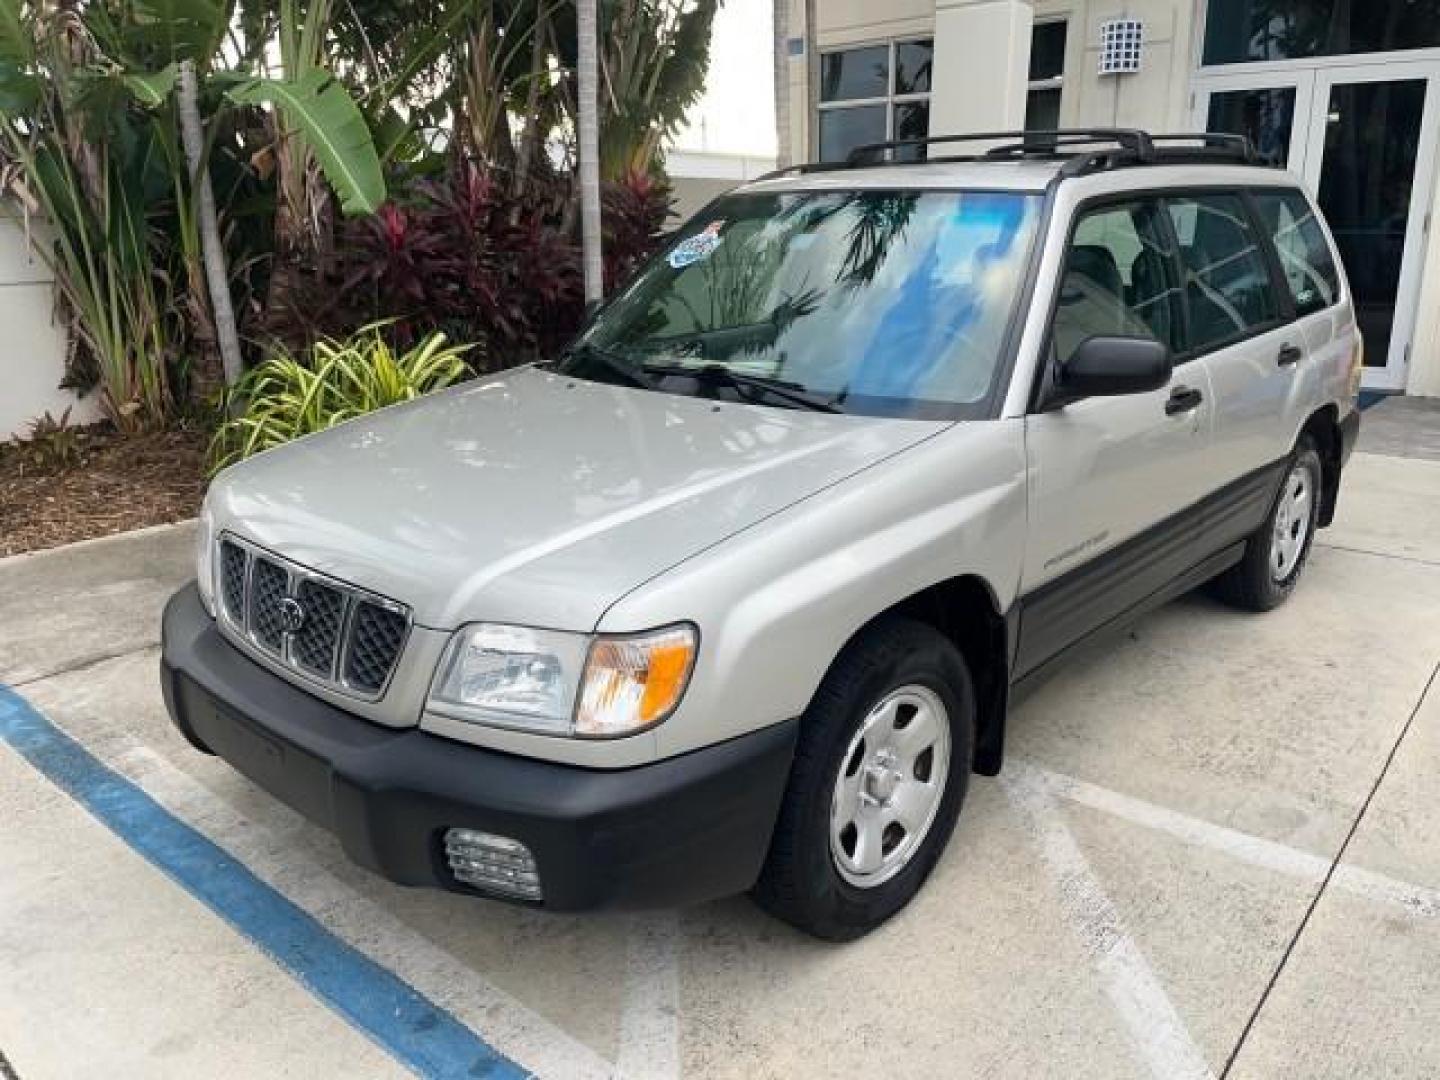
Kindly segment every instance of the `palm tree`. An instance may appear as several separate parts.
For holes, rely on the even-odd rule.
[[[200,112],[198,83],[194,59],[186,58],[179,63],[176,93],[177,114],[183,146],[187,162],[208,292],[217,344],[221,357],[225,385],[234,387],[244,373],[237,323],[230,294],[226,255],[220,231],[212,184],[206,160],[204,127]]]
[[[599,149],[597,30],[597,0],[577,0],[578,61],[578,146],[582,220],[582,240],[585,296],[587,303],[600,300],[603,295],[603,263],[601,242],[601,213]]]
[[[790,165],[790,98],[788,49],[790,0],[773,0],[774,110],[776,133],[776,164],[780,169]]]

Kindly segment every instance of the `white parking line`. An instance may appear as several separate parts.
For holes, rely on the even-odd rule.
[[[485,980],[476,971],[322,868],[307,863],[303,873],[294,873],[294,847],[283,834],[240,813],[224,799],[144,745],[117,733],[86,741],[92,752],[147,792],[168,811],[215,842],[304,911],[321,920],[331,932],[402,978],[467,1024],[495,1048],[540,1078],[610,1080],[615,1070],[603,1057]]]
[[[1104,989],[1130,1034],[1130,1038],[1156,1080],[1187,1080],[1191,1078],[1212,1078],[1214,1074],[1144,955],[1124,925],[1119,914],[1090,867],[1056,805],[1045,773],[1031,765],[1010,759],[1001,774],[1000,783],[1041,851],[1042,859],[1054,878],[1063,911],[1104,981]]]
[[[667,910],[635,916],[631,921],[617,1076],[629,1080],[676,1080],[680,1072],[678,1037],[678,956],[681,931],[678,912]]]
[[[1054,795],[1096,809],[1197,846],[1212,849],[1245,863],[1317,884],[1323,880],[1330,866],[1330,860],[1305,851],[1200,819],[1026,762],[1023,766],[1040,776]],[[1372,900],[1399,906],[1415,916],[1440,917],[1440,890],[1416,885],[1350,865],[1340,865],[1331,879],[1331,886]],[[1017,762],[1006,761],[1007,770]]]

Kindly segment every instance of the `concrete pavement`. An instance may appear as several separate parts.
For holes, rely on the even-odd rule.
[[[0,563],[0,678],[99,761],[313,922],[335,947],[372,964],[509,1060],[543,1077],[822,1077],[877,1073],[923,1077],[1422,1077],[1440,1075],[1440,818],[1432,797],[1440,740],[1440,461],[1358,453],[1346,480],[1339,523],[1326,533],[1292,602],[1268,616],[1241,616],[1197,595],[1167,606],[1108,649],[1060,674],[1014,716],[1006,774],[976,781],[956,835],[932,881],[902,917],[854,946],[824,946],[766,918],[740,898],[678,912],[560,918],[451,895],[397,889],[350,865],[332,840],[218,762],[193,752],[167,724],[155,677],[159,605],[189,573],[191,536],[184,525]],[[348,998],[307,982],[313,957],[288,954],[147,858],[8,746],[0,746],[0,1045],[19,1078],[344,1075],[385,1077],[420,1070],[344,1012]]]

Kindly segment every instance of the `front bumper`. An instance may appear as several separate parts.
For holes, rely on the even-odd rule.
[[[792,720],[718,745],[643,767],[607,771],[543,762],[467,745],[416,729],[386,729],[314,698],[247,658],[222,638],[191,584],[172,597],[164,612],[161,677],[165,700],[174,723],[198,749],[218,755],[273,795],[336,835],[350,859],[398,883],[476,893],[450,876],[443,852],[443,832],[454,826],[520,839],[538,863],[544,907],[556,910],[680,905],[745,891],[755,882],[764,859],[790,768],[798,722]]]

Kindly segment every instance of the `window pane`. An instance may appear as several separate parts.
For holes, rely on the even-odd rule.
[[[1063,21],[1036,23],[1033,27],[1028,80],[1033,81],[1062,77],[1063,72],[1067,30],[1067,23]]]
[[[1238,90],[1212,93],[1209,100],[1207,131],[1245,135],[1267,163],[1283,167],[1288,160],[1294,115],[1296,90],[1292,87]]]
[[[928,93],[931,89],[931,78],[933,54],[933,42],[927,41],[902,42],[896,44],[896,67],[895,94]]]
[[[1256,201],[1261,217],[1273,238],[1280,262],[1298,313],[1304,314],[1326,308],[1338,298],[1339,281],[1332,255],[1323,232],[1307,200],[1298,193],[1257,193]]]
[[[894,127],[895,139],[922,139],[928,137],[929,121],[929,102],[915,102],[896,105]],[[922,160],[926,157],[926,148],[921,146],[897,149],[894,153],[894,158],[901,161]]]
[[[1057,88],[1028,91],[1025,121],[1025,131],[1053,131],[1059,129],[1059,120],[1061,97],[1061,90]]]
[[[1268,270],[1240,199],[1236,196],[1216,195],[1166,201],[1179,240],[1191,334],[1191,345],[1200,350],[1244,334],[1248,329],[1275,319],[1277,312]]]
[[[889,93],[889,46],[875,46],[823,54],[821,60],[821,102],[841,100],[883,97]]]
[[[1063,363],[1083,341],[1096,336],[1142,337],[1157,340],[1178,351],[1180,330],[1179,291],[1174,276],[1173,253],[1168,249],[1155,204],[1147,201],[1109,207],[1092,212],[1079,219],[1067,256],[1051,332],[1056,358]]]
[[[1214,64],[1419,48],[1440,45],[1440,8],[1426,0],[1209,0],[1204,45],[1204,64]]]
[[[821,110],[820,115],[820,160],[825,161],[843,161],[852,149],[861,145],[886,141],[886,105],[867,106]]]

